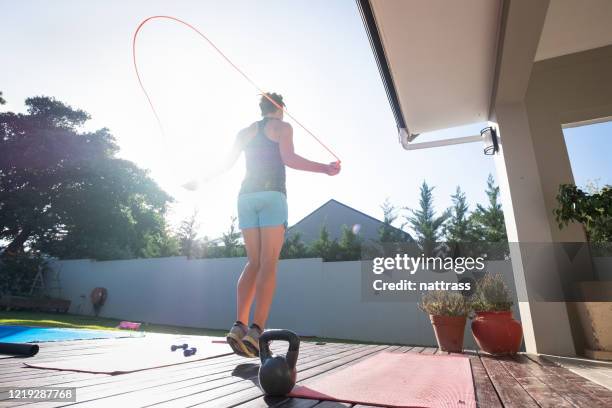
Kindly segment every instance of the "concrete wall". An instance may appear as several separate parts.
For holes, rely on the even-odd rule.
[[[501,150],[495,157],[509,241],[525,243],[580,242],[586,240],[580,225],[572,225],[560,230],[554,219],[553,210],[557,207],[556,196],[560,183],[572,183],[573,179],[562,126],[612,117],[612,46],[592,50],[533,63],[548,3],[543,1],[534,10],[532,2],[510,2],[501,55],[498,61],[499,71],[491,118],[498,123],[501,137]],[[550,290],[566,294],[573,289],[567,285],[563,261],[555,258],[555,254],[543,252],[539,254],[537,263],[520,253],[511,254],[519,299],[527,352],[572,356],[583,351],[582,331],[576,312],[563,302],[542,302],[530,294],[527,282],[535,278],[550,281]],[[582,274],[582,280],[592,279],[594,275],[591,266],[586,266]]]
[[[560,230],[554,218],[553,210],[557,207],[556,197],[560,183],[574,183],[572,171],[563,133],[563,126],[581,124],[612,117],[612,46],[600,48],[541,61],[533,64],[524,103],[528,121],[528,127],[535,159],[538,167],[532,176],[539,184],[544,201],[545,216],[541,218],[546,221],[550,236],[553,242],[584,242],[585,236],[582,227],[576,223]],[[567,330],[560,331],[559,328],[564,326],[565,314],[567,315],[575,352],[582,355],[585,344],[582,326],[576,308],[568,304],[564,313],[558,305],[552,303],[542,309],[539,340],[541,345],[537,350],[546,353],[572,355],[570,344],[561,348],[559,339],[568,340]],[[558,266],[558,279],[565,288],[565,293],[576,289],[563,283],[568,280],[561,261],[557,260]],[[590,262],[584,262],[585,267],[582,272],[583,280],[591,280],[597,276],[592,269]],[[560,311],[552,319],[551,307]],[[548,278],[552,284],[557,284],[552,273]],[[550,325],[552,320],[563,324]],[[528,351],[535,352],[534,348],[528,347]]]
[[[554,242],[578,242],[586,240],[581,225],[575,224],[560,230],[554,218],[553,211],[557,206],[556,197],[560,183],[574,183],[569,157],[565,142],[562,125],[577,124],[605,118],[612,118],[612,46],[600,48],[537,62],[533,66],[525,101],[533,142],[533,146],[538,164],[539,175],[547,211],[548,220]]]
[[[612,281],[612,257],[594,257],[593,261],[597,274],[598,280],[603,281]]]
[[[62,290],[60,296],[72,300],[71,313],[93,315],[89,294],[94,287],[100,286],[108,288],[108,299],[99,316],[135,321],[173,325],[217,329],[227,329],[235,319],[235,285],[246,258],[191,260],[180,257],[174,258],[129,260],[98,262],[87,260],[60,261],[52,264],[52,268],[58,273]],[[279,265],[277,288],[268,326],[289,328],[305,335],[365,341],[419,345],[435,345],[435,338],[428,317],[417,308],[416,302],[362,302],[361,261],[324,263],[319,259],[282,260]],[[510,262],[496,261],[488,264],[488,271],[503,273],[510,287],[515,288]],[[476,348],[468,327],[465,338],[465,347]],[[518,309],[514,308],[515,317],[519,318]]]
[[[525,105],[521,102],[499,104],[495,109],[496,119],[500,129],[501,141],[500,150],[495,159],[497,169],[508,240],[513,243],[510,247],[512,263],[518,296],[521,301],[519,305],[522,319],[526,350],[531,353],[542,353],[569,356],[575,355],[574,337],[566,305],[561,302],[544,302],[533,293],[533,289],[527,283],[533,280],[548,281],[548,290],[554,292],[552,299],[563,299],[563,289],[552,244],[547,250],[533,254],[524,253],[518,243],[535,243],[534,249],[541,244],[554,243],[549,222],[548,213],[540,180],[538,159],[534,149]]]

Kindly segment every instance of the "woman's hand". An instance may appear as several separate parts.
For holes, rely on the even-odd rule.
[[[330,163],[327,165],[326,174],[328,174],[330,176],[334,176],[338,174],[341,170],[341,166],[339,160],[338,162],[334,162]]]

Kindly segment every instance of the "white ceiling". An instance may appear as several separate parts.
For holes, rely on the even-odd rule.
[[[612,0],[551,0],[546,17],[542,33],[535,58],[536,61],[573,53],[612,44]]]
[[[496,60],[496,50],[501,4],[501,0],[371,0],[372,6],[402,109],[407,124],[411,133],[419,133],[487,120]]]

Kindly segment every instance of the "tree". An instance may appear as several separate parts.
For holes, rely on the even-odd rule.
[[[342,234],[338,244],[339,253],[338,260],[346,261],[357,260],[361,259],[362,240],[358,235],[353,232],[353,230],[345,225],[342,225]]]
[[[295,233],[286,239],[281,250],[280,259],[289,259],[306,258],[311,255],[309,250],[306,245],[302,242],[301,238],[301,234]]]
[[[453,205],[449,210],[449,214],[450,214],[444,229],[447,242],[452,243],[468,242],[471,238],[470,229],[469,212],[469,207],[466,196],[459,186],[457,186],[456,191],[451,197]]]
[[[322,225],[319,238],[311,243],[310,247],[310,251],[314,257],[315,256],[321,257],[325,261],[333,261],[337,260],[339,249],[339,245],[337,241],[330,239],[329,233],[326,227]]]
[[[165,215],[167,204],[172,200],[145,172],[130,161],[117,158],[118,148],[113,137],[106,128],[92,132],[80,132],[81,126],[90,118],[88,114],[49,97],[26,98],[27,113],[0,112],[0,217],[0,240],[9,241],[3,256],[22,253],[28,248],[39,249],[48,254],[64,258],[82,258],[105,259],[144,257],[154,253],[163,253],[168,247]]]
[[[178,229],[177,236],[181,255],[185,256],[189,259],[196,257],[198,252],[198,242],[197,237],[200,226],[198,222],[198,211],[196,208],[191,215],[182,221]]]
[[[478,204],[476,210],[471,214],[470,219],[476,239],[489,243],[500,242],[507,242],[507,237],[503,211],[501,205],[498,201],[500,192],[499,187],[495,185],[493,177],[490,173],[487,180],[486,193],[489,201],[487,207]]]
[[[219,249],[218,240],[210,240],[208,236],[206,236],[198,242],[199,250],[199,257],[204,258],[218,258],[223,256]]]
[[[246,256],[246,251],[244,246],[240,240],[241,234],[236,225],[237,217],[230,217],[231,222],[230,226],[226,232],[224,232],[220,238],[210,239],[206,236],[202,239],[196,241],[197,247],[197,257],[204,258],[219,258],[242,257]]]
[[[140,252],[143,258],[170,257],[180,255],[180,245],[178,239],[167,229],[154,234],[148,234],[143,237],[144,243],[144,247]]]
[[[441,238],[443,226],[449,216],[448,210],[436,217],[432,193],[435,187],[429,187],[424,180],[420,190],[420,209],[416,210],[408,209],[412,215],[407,217],[407,221],[413,228],[419,247],[425,256],[432,256],[437,248],[437,243]]]
[[[18,295],[24,295],[29,296],[32,289],[35,278],[40,269],[44,272],[48,271],[48,265],[45,259],[38,253],[32,252],[9,257],[4,257],[0,262],[0,296],[5,294]],[[40,295],[44,293],[34,293]]]
[[[553,212],[558,223],[560,229],[564,228],[571,222],[577,222],[582,224],[588,241],[597,244],[609,244],[612,240],[612,186],[605,186],[601,188],[591,188],[592,193],[586,192],[571,184],[561,184],[556,198],[559,206]]]
[[[393,224],[396,220],[398,216],[396,207],[391,204],[388,197],[381,206],[383,213],[383,225],[380,226],[378,231],[379,235],[379,242],[383,243],[398,242],[408,242],[407,235],[403,233],[400,229],[394,227]]]
[[[224,257],[238,257],[245,256],[246,253],[244,247],[240,244],[239,240],[241,235],[236,226],[237,217],[233,216],[231,219],[231,223],[230,227],[226,233],[223,233],[221,240],[223,243],[223,248],[222,253]]]
[[[472,249],[470,244],[474,239],[473,230],[468,213],[469,207],[465,193],[457,185],[456,192],[451,197],[453,205],[448,211],[450,215],[444,227],[444,233],[446,240],[446,245],[450,253],[449,255],[456,257],[465,256],[465,253]]]

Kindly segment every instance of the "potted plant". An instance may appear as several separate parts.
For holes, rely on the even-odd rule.
[[[455,352],[459,353],[463,351],[463,343],[466,318],[470,311],[470,307],[469,303],[461,293],[449,291],[430,291],[423,296],[422,301],[419,305],[419,308],[429,315],[440,350],[448,352]]]
[[[473,336],[480,349],[488,353],[495,355],[515,354],[519,351],[522,339],[522,328],[520,323],[513,318],[511,309],[513,302],[510,295],[510,291],[503,279],[502,275],[486,273],[477,284],[472,300],[472,307],[475,313],[471,326]]]

